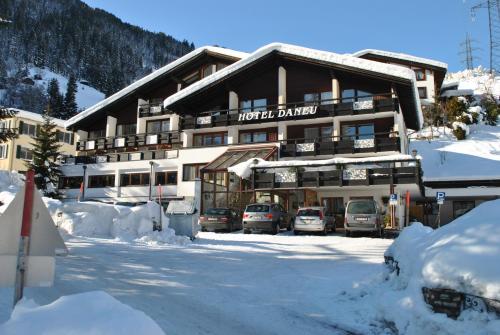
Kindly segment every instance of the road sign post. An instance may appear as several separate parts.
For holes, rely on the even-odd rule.
[[[440,225],[441,207],[444,203],[445,197],[445,192],[436,192],[436,201],[438,205],[438,215],[436,220],[437,222],[437,226],[439,229]]]
[[[398,203],[398,198],[397,194],[394,193],[390,195],[389,204],[390,205],[391,227],[392,228],[394,229],[396,227],[395,216],[395,212],[396,206]]]

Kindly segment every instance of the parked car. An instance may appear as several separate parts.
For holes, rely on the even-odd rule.
[[[335,217],[331,213],[327,213],[323,207],[303,207],[298,209],[293,228],[295,236],[302,232],[320,232],[325,235],[330,231],[335,231]]]
[[[292,228],[292,221],[291,217],[281,205],[276,203],[258,203],[247,205],[243,215],[243,223],[244,233],[259,232],[268,232],[276,235],[283,227],[290,231]]]
[[[352,200],[347,203],[344,222],[345,232],[346,236],[350,236],[352,232],[371,232],[376,233],[379,237],[383,237],[383,212],[377,202],[373,200],[363,200]]]
[[[199,220],[201,227],[202,231],[220,231],[222,230],[230,232],[234,230],[238,230],[243,228],[241,218],[237,211],[229,208],[211,208],[206,210],[204,214],[200,216]]]

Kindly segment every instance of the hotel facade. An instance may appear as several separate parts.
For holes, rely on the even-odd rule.
[[[343,55],[274,42],[248,54],[218,47],[199,48],[136,82],[67,121],[66,127],[75,132],[76,156],[66,160],[60,185],[61,190],[67,199],[78,198],[82,182],[85,198],[106,201],[141,202],[157,196],[160,190],[164,199],[199,199],[202,211],[214,207],[229,207],[242,210],[249,203],[267,201],[279,202],[292,214],[301,206],[323,205],[331,212],[341,214],[348,199],[372,198],[385,208],[388,204],[390,194],[398,194],[400,199],[395,212],[401,222],[409,213],[404,207],[403,198],[419,199],[424,197],[421,169],[418,156],[409,151],[407,129],[419,130],[423,124],[422,104],[432,100],[446,73],[446,64],[412,56],[367,49],[351,55]]]

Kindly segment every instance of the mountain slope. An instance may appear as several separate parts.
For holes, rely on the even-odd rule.
[[[0,5],[0,16],[13,22],[0,26],[0,88],[5,90],[20,83],[31,67],[45,68],[67,78],[72,74],[80,81],[84,80],[99,91],[109,95],[126,86],[135,80],[185,54],[194,48],[193,44],[186,41],[180,41],[162,33],[153,33],[123,22],[118,18],[100,9],[94,9],[79,0],[1,0]],[[33,94],[39,95],[40,91]]]

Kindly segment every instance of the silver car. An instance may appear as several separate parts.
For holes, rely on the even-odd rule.
[[[274,203],[258,203],[247,205],[243,215],[243,223],[244,233],[248,234],[252,232],[268,232],[276,235],[282,228],[287,228],[287,230],[291,230],[291,221],[290,216],[280,204]]]
[[[372,200],[352,200],[348,202],[346,209],[344,223],[345,232],[346,236],[350,236],[352,232],[371,232],[376,233],[379,237],[383,237],[383,212],[376,201]]]
[[[319,232],[325,235],[330,231],[335,231],[335,218],[331,215],[327,215],[330,213],[325,213],[325,209],[322,207],[303,207],[298,209],[294,224],[294,234],[297,235],[301,232]]]

